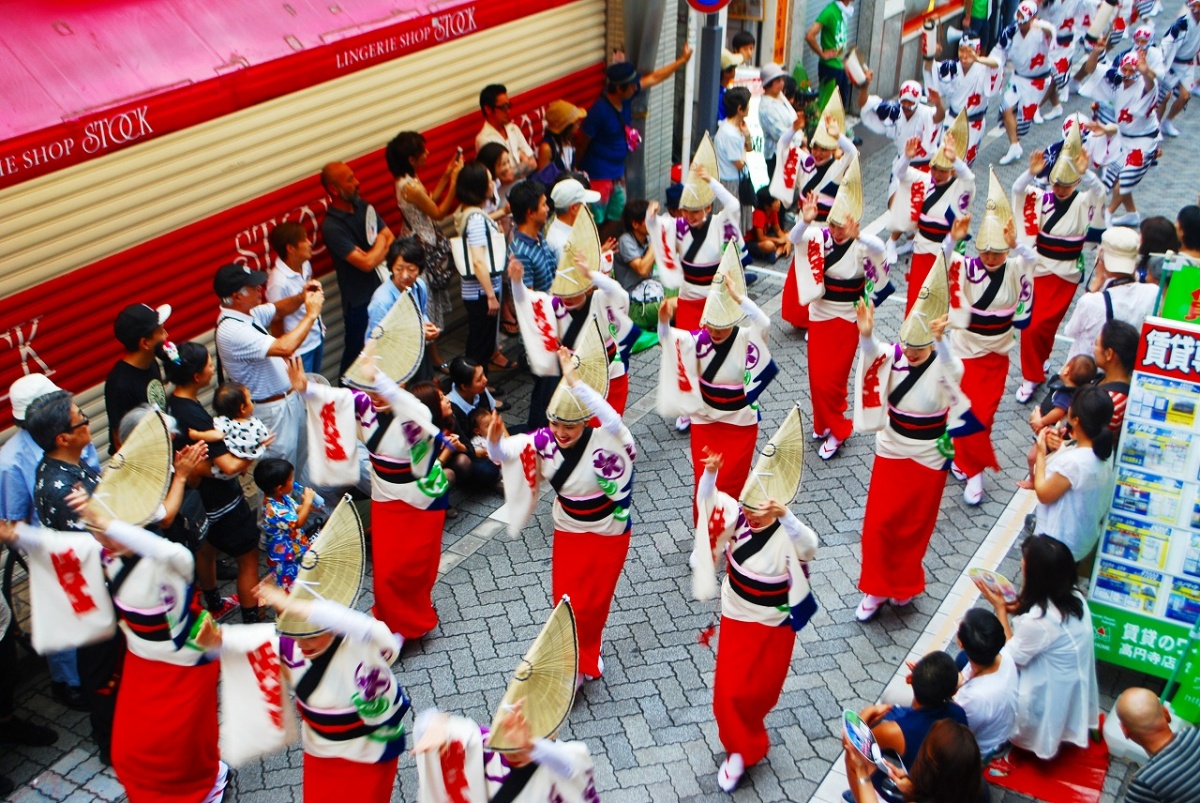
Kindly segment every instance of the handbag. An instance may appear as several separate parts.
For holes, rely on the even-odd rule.
[[[757,200],[757,193],[752,180],[748,171],[743,171],[739,174],[738,185],[738,199],[740,204],[744,207],[754,207]]]
[[[503,233],[488,221],[488,238],[487,247],[489,262],[489,276],[495,276],[503,273],[506,266],[507,244]],[[470,248],[465,237],[461,236],[450,237],[450,248],[455,267],[462,278],[471,278],[475,276],[471,261]],[[469,226],[469,221],[477,214],[487,216],[481,211],[474,213],[468,217],[464,230]]]
[[[433,243],[425,243],[426,265],[425,277],[430,290],[441,290],[450,286],[454,276],[454,270],[451,265],[451,250],[450,243],[439,231]]]

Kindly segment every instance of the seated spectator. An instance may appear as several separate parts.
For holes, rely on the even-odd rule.
[[[614,277],[626,291],[631,291],[644,281],[651,278],[655,263],[654,255],[649,243],[645,217],[649,202],[642,199],[628,201],[621,218],[625,230],[618,239],[616,252],[614,258]]]
[[[1045,428],[1038,436],[1037,453],[1032,479],[1038,502],[1036,509],[1036,531],[1052,536],[1067,545],[1076,561],[1083,561],[1095,548],[1101,534],[1101,524],[1106,512],[1114,478],[1110,457],[1113,450],[1113,433],[1106,427],[1112,416],[1112,401],[1099,387],[1089,386],[1078,390],[1067,414],[1067,420],[1074,442],[1067,442],[1060,431]]]
[[[968,803],[988,800],[988,790],[983,781],[980,750],[975,738],[966,726],[944,718],[931,726],[914,763],[909,764],[907,773],[895,769],[889,774],[906,801],[918,801],[922,803]],[[846,772],[850,783],[851,794],[855,803],[876,803],[881,800],[872,783],[872,776],[877,767],[843,736]]]
[[[1091,355],[1099,332],[1106,322],[1114,319],[1127,322],[1139,331],[1146,316],[1153,313],[1159,291],[1158,285],[1138,282],[1136,275],[1139,258],[1140,237],[1134,230],[1122,227],[1111,227],[1104,231],[1094,270],[1094,275],[1087,292],[1077,302],[1064,331],[1066,335],[1074,339],[1068,356],[1080,354]]]
[[[959,671],[951,655],[941,651],[935,651],[921,658],[913,667],[911,682],[914,700],[912,706],[893,706],[882,704],[867,706],[858,715],[870,726],[881,750],[891,750],[900,755],[906,767],[914,766],[923,741],[933,724],[946,718],[965,726],[968,722],[966,712],[953,698],[958,687]]]
[[[1191,265],[1200,265],[1200,206],[1194,205],[1189,205],[1181,208],[1177,216],[1176,227],[1178,238],[1180,242],[1179,255],[1185,257]]]
[[[1200,760],[1200,729],[1188,728],[1176,734],[1170,728],[1171,714],[1154,693],[1146,689],[1134,687],[1123,692],[1116,702],[1115,712],[1125,736],[1146,751],[1150,758],[1136,773],[1127,791],[1125,800],[1129,803],[1195,803],[1200,800],[1200,789],[1196,782],[1195,768]]]
[[[988,758],[1006,743],[1015,726],[1018,700],[1018,673],[1014,662],[1000,654],[1006,640],[1004,629],[995,614],[980,607],[967,612],[960,623],[956,637],[968,663],[962,671],[963,681],[953,699],[966,711],[969,726],[977,739],[981,753]]]
[[[1092,621],[1084,596],[1075,587],[1076,565],[1069,549],[1055,538],[1041,534],[1026,538],[1022,544],[1021,574],[1024,579],[1017,602],[1009,605],[1000,593],[977,579],[975,583],[994,610],[1008,637],[1001,656],[1014,662],[1018,669],[1018,706],[1016,728],[1009,741],[1047,761],[1055,756],[1063,742],[1086,748],[1089,730],[1098,727],[1099,713]]]
[[[450,374],[451,386],[447,397],[452,405],[452,413],[459,422],[458,429],[464,432],[470,432],[468,418],[472,410],[481,405],[490,410],[502,409],[487,387],[488,379],[482,365],[466,356],[459,356],[450,363]]]
[[[1068,360],[1058,375],[1062,384],[1046,395],[1035,409],[1031,412],[1029,422],[1034,434],[1034,442],[1027,454],[1028,468],[1029,473],[1027,478],[1018,482],[1017,486],[1031,491],[1034,487],[1032,479],[1036,463],[1037,453],[1036,437],[1042,430],[1056,425],[1065,419],[1076,392],[1079,388],[1095,383],[1097,375],[1097,367],[1094,359],[1090,355],[1078,354]]]
[[[500,468],[485,456],[478,456],[471,444],[470,413],[466,419],[466,426],[460,425],[449,397],[431,382],[415,383],[408,390],[431,411],[435,425],[441,428],[445,441],[449,446],[444,448],[438,458],[452,487],[469,489],[493,487],[500,478]],[[489,409],[480,404],[478,408]]]
[[[745,238],[748,251],[754,260],[773,263],[781,258],[790,258],[792,251],[792,242],[781,227],[779,214],[782,203],[770,193],[769,187],[764,187],[757,190],[755,207],[752,217],[752,225]]]
[[[1114,439],[1118,438],[1122,426],[1129,393],[1132,369],[1135,364],[1140,338],[1139,331],[1124,321],[1112,320],[1104,325],[1096,342],[1093,354],[1098,368],[1105,375],[1097,386],[1108,393],[1113,403],[1113,412],[1109,427],[1114,435]]]

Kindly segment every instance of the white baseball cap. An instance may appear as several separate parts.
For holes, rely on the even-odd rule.
[[[61,390],[61,389],[44,374],[34,373],[23,376],[14,381],[10,387],[10,396],[13,414],[13,418],[17,421],[24,421],[27,409],[34,401],[43,396]]]
[[[560,211],[578,203],[598,203],[602,196],[597,191],[585,189],[577,179],[570,178],[555,184],[551,192],[551,196],[555,209]]]
[[[1101,244],[1105,271],[1112,274],[1132,275],[1135,271],[1139,257],[1140,235],[1138,231],[1129,227],[1113,226],[1104,231],[1101,238]]]

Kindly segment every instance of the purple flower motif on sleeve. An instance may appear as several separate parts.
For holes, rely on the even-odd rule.
[[[355,677],[355,682],[361,693],[362,698],[367,701],[373,701],[381,697],[391,685],[391,676],[389,672],[387,677],[382,669],[376,666],[368,668],[359,663]]]
[[[751,341],[747,343],[746,366],[746,370],[753,370],[759,363],[761,358],[760,351],[756,344]]]
[[[609,479],[619,476],[624,473],[625,467],[623,458],[618,454],[602,449],[598,449],[595,454],[593,461],[593,466],[604,478]]]

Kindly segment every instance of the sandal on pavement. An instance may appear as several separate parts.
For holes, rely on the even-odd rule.
[[[489,361],[489,366],[493,369],[499,371],[506,371],[511,370],[517,367],[517,362],[502,357],[503,362],[499,362],[494,358]]]

